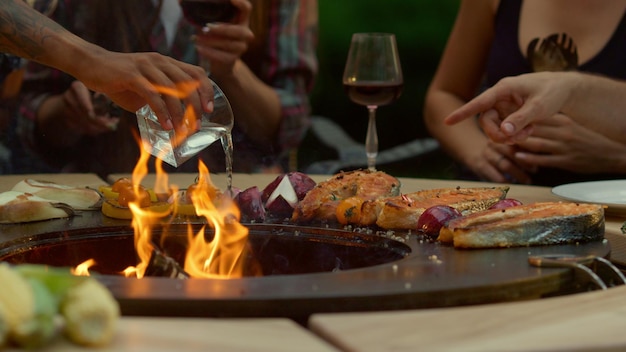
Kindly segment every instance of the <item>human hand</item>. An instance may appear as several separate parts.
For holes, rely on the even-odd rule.
[[[252,5],[249,0],[231,0],[232,4],[238,8],[238,16],[230,23],[209,23],[203,30],[198,32],[194,38],[199,56],[210,63],[210,67],[211,75],[218,79],[232,73],[235,64],[248,49],[249,43],[254,39],[254,35],[249,27]]]
[[[566,102],[569,96],[568,86],[560,81],[558,74],[549,72],[541,72],[505,78],[445,118],[445,123],[450,125],[478,114],[481,115],[481,124],[488,137],[496,142],[513,144],[529,137],[532,131],[533,122],[544,120],[557,113]],[[498,109],[501,105],[507,106],[506,110]]]
[[[531,177],[529,173],[536,169],[531,166],[517,161],[514,156],[519,149],[515,146],[497,143],[488,142],[478,155],[467,165],[473,173],[483,180],[501,183],[518,183],[527,184],[531,182]]]
[[[621,172],[618,167],[621,163],[618,157],[626,154],[626,145],[610,139],[603,135],[581,125],[564,114],[556,114],[551,118],[536,124],[531,137],[517,144],[520,149],[515,154],[515,159],[540,167],[549,167],[582,173],[600,173]]]
[[[200,67],[182,62],[157,53],[119,53],[108,51],[94,45],[89,53],[90,58],[85,60],[83,67],[76,70],[73,75],[82,81],[89,89],[106,94],[109,98],[123,109],[134,112],[146,104],[150,106],[157,116],[162,127],[167,130],[175,129],[189,130],[183,119],[184,115],[181,99],[187,108],[192,107],[198,117],[203,112],[213,112],[213,88],[204,70]]]
[[[81,81],[74,81],[69,88],[61,96],[63,104],[58,104],[61,110],[55,114],[64,118],[63,125],[80,135],[97,135],[102,133],[109,132],[116,129],[119,122],[119,116],[111,116],[108,110],[94,106],[102,104],[94,104],[94,100],[101,101],[102,97],[108,101],[107,97],[100,93],[92,94],[86,86]]]

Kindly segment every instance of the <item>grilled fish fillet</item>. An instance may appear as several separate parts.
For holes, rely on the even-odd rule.
[[[500,200],[505,198],[509,189],[508,186],[497,187],[445,188],[423,190],[416,192],[393,197],[380,198],[364,202],[361,208],[361,215],[358,225],[365,226],[376,225],[381,228],[386,229],[406,230],[417,229],[417,224],[420,216],[427,208],[437,205],[448,205],[455,208],[465,215],[486,209]]]
[[[340,172],[329,179],[318,183],[315,187],[308,192],[295,208],[291,219],[298,222],[305,222],[314,220],[329,221],[336,221],[336,210],[340,201],[347,198],[357,196],[365,200],[374,199],[381,197],[393,196],[399,194],[400,186],[400,181],[396,178],[382,171],[358,170],[346,172]]]
[[[486,248],[543,245],[585,242],[600,240],[604,237],[605,224],[604,219],[604,209],[602,205],[594,204],[583,204],[563,202],[541,202],[501,209],[488,210],[452,220],[440,230],[438,241],[450,243],[459,248]]]

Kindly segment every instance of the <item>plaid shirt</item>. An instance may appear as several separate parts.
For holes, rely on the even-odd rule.
[[[309,125],[310,106],[309,97],[317,71],[316,45],[317,41],[317,13],[307,13],[309,6],[317,6],[317,0],[272,0],[269,14],[267,36],[264,49],[265,54],[250,66],[261,80],[275,88],[282,106],[282,120],[275,145],[268,147],[253,144],[235,125],[233,130],[234,152],[234,170],[241,172],[258,172],[269,166],[284,163],[287,152],[298,147]],[[115,143],[105,137],[111,134],[84,138],[80,143],[69,150],[53,150],[41,143],[35,120],[35,113],[44,99],[50,94],[60,94],[66,90],[74,79],[65,73],[34,63],[28,63],[23,88],[23,100],[18,113],[16,131],[20,146],[13,147],[15,172],[40,172],[59,171],[94,172],[104,176],[112,172],[132,172],[132,165],[119,159],[126,153],[138,154],[138,145],[131,135],[128,141],[120,138]],[[154,28],[150,40],[153,50],[186,62],[196,64],[198,60],[194,45],[189,39],[195,29],[184,20],[180,20],[171,48],[166,45],[164,26],[157,24]],[[89,0],[59,0],[57,8],[51,16],[56,21],[79,36],[83,36],[85,26],[89,25],[82,14]],[[224,169],[222,146],[212,146],[205,151],[202,158],[212,171]],[[97,143],[116,144],[115,149],[98,147]],[[146,0],[146,5],[154,11],[151,0]],[[72,160],[88,152],[80,161]],[[198,163],[186,162],[191,166],[196,167]],[[172,171],[192,171],[181,168]],[[133,144],[124,147],[119,143]],[[95,155],[99,151],[106,155]],[[106,158],[115,159],[107,163]]]

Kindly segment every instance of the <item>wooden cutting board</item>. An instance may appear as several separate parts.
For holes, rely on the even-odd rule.
[[[287,319],[211,319],[189,318],[155,318],[123,317],[119,322],[118,330],[110,344],[99,348],[90,348],[74,345],[63,337],[59,337],[43,350],[53,352],[89,351],[108,352],[132,351],[141,352],[170,352],[174,351],[197,352],[215,351],[226,352],[289,352],[293,351],[312,352],[330,352],[338,350],[297,324]],[[8,349],[5,351],[25,351],[14,349]]]

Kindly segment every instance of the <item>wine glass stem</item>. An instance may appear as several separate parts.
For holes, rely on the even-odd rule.
[[[200,61],[199,64],[205,71],[207,76],[211,77],[211,65],[210,61],[206,59],[201,57],[199,60]]]
[[[366,153],[368,164],[368,169],[374,171],[378,152],[378,139],[376,125],[376,112],[377,106],[372,106],[368,106],[369,116],[368,126],[366,138]]]
[[[206,70],[205,71],[208,77],[211,75],[211,63],[208,59],[204,58],[201,56],[199,56],[199,66]],[[208,24],[202,28],[202,32],[207,34],[210,30],[210,28]]]

